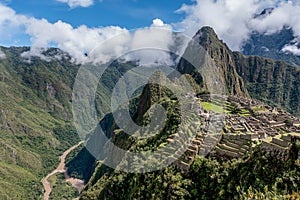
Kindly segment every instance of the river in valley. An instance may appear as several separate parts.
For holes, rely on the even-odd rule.
[[[60,162],[57,168],[46,176],[46,177],[42,179],[42,183],[45,191],[43,200],[49,200],[50,195],[52,190],[52,187],[49,181],[48,180],[51,176],[56,174],[59,173],[63,173],[65,178],[66,183],[67,182],[70,182],[74,188],[76,188],[79,193],[80,193],[84,186],[84,181],[82,181],[82,180],[70,177],[67,171],[65,164],[66,164],[65,161],[67,155],[75,149],[79,147],[79,146],[84,143],[82,142],[79,143],[73,146],[64,152],[60,157]]]

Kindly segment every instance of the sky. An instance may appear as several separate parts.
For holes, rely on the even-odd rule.
[[[231,49],[240,50],[243,44],[254,30],[263,34],[271,34],[279,31],[285,26],[291,27],[294,32],[295,39],[285,46],[282,51],[289,52],[300,55],[300,51],[298,47],[300,43],[300,0],[289,1],[285,0],[163,0],[157,1],[139,0],[21,0],[0,0],[0,46],[31,46],[31,50],[22,56],[41,56],[41,49],[49,47],[57,47],[68,53],[78,62],[83,62],[87,54],[97,49],[102,58],[102,62],[109,60],[112,56],[122,54],[127,51],[149,45],[154,48],[166,49],[175,44],[171,31],[181,31],[189,37],[193,36],[199,28],[205,25],[213,27],[220,38],[226,42]],[[256,17],[263,9],[273,7],[273,12],[266,16]],[[113,41],[113,45],[102,45],[109,39],[119,36]],[[166,63],[168,59],[164,60],[160,54],[153,54]],[[0,52],[0,58],[4,58],[3,52]],[[142,53],[135,56],[145,57]]]
[[[0,4],[8,7],[14,10],[18,14],[25,15],[29,17],[33,17],[39,19],[46,19],[49,23],[54,23],[60,20],[73,26],[74,27],[78,27],[84,25],[91,28],[93,27],[116,26],[128,29],[133,29],[150,26],[153,20],[157,18],[163,19],[166,24],[175,23],[182,20],[185,14],[174,12],[184,4],[193,4],[193,2],[186,0],[161,0],[157,1],[141,0],[25,0],[0,0]],[[13,45],[19,46],[26,45],[30,45],[29,38],[21,34],[10,37],[5,37],[5,39],[0,40],[0,45],[8,46]]]

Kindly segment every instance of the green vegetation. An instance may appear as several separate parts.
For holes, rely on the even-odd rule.
[[[67,156],[66,161],[67,164],[66,165],[68,173],[71,177],[77,178],[85,181],[86,182],[88,181],[92,174],[95,166],[95,159],[85,147],[81,147],[83,148],[78,148],[73,151]]]
[[[246,57],[239,53],[235,52],[234,54],[236,66],[240,76],[243,78],[245,85],[251,97],[262,101],[272,106],[277,107],[281,107],[285,109],[289,112],[295,115],[299,115],[300,111],[300,107],[299,88],[298,86],[300,81],[299,76],[300,71],[298,67],[290,65],[282,61],[276,61],[269,59],[261,57],[256,56],[252,56]]]
[[[68,120],[71,115],[70,105],[69,101],[71,92],[72,77],[76,72],[77,66],[71,67],[71,63],[64,60],[47,62],[40,59],[34,58],[31,63],[26,62],[21,58],[20,53],[29,49],[23,48],[12,48],[4,50],[8,58],[0,61],[0,113],[0,156],[0,161],[11,165],[6,168],[16,166],[23,170],[32,173],[35,179],[35,184],[40,185],[40,180],[45,174],[54,169],[58,162],[58,157],[61,152],[75,141],[75,132],[71,132]],[[13,195],[23,195],[34,191],[28,184],[24,184],[23,192],[19,193],[17,192]],[[5,184],[10,185],[19,184],[13,179],[7,179]],[[35,192],[40,194],[43,189],[39,188]],[[59,129],[65,130],[60,133],[57,130]],[[6,174],[2,177],[6,180]],[[32,198],[38,198],[32,194]],[[63,140],[59,137],[64,135]],[[24,176],[23,181],[27,181]],[[28,177],[28,181],[33,180]]]
[[[75,144],[80,140],[72,124],[71,100],[72,89],[77,71],[80,66],[73,64],[68,56],[58,60],[45,61],[33,56],[29,63],[19,55],[30,48],[1,48],[8,58],[0,60],[0,199],[42,199],[43,193],[41,178],[54,169],[59,161],[58,156],[66,149]],[[87,182],[87,186],[80,198],[85,199],[208,199],[279,198],[299,198],[300,169],[299,161],[294,161],[299,151],[299,143],[292,147],[293,155],[287,162],[258,150],[240,159],[227,160],[213,157],[204,158],[196,157],[188,173],[183,173],[173,165],[159,171],[142,174],[131,174],[112,170],[96,161],[85,148],[72,152],[67,158],[67,167],[70,174]],[[225,87],[226,94],[259,99],[271,105],[278,105],[295,114],[300,114],[299,81],[299,70],[283,62],[254,56],[246,57],[238,53],[233,53],[216,35],[211,28],[205,27],[195,37],[213,59],[213,63],[208,67],[211,72],[219,72],[218,76],[212,77]],[[99,119],[103,119],[100,125],[106,128],[107,134],[115,145],[134,152],[145,151],[153,151],[165,145],[167,140],[175,134],[182,121],[177,98],[171,90],[156,84],[150,84],[145,87],[140,98],[141,88],[136,91],[130,105],[130,113],[137,124],[145,125],[149,124],[152,111],[147,111],[155,102],[164,107],[167,112],[166,126],[154,136],[142,139],[126,134],[115,125],[111,114],[107,114],[110,108],[110,93],[121,76],[134,67],[135,63],[122,63],[114,62],[103,75],[98,86],[96,96],[96,108]],[[209,94],[209,86],[204,84],[200,69],[194,69],[191,64],[181,60],[177,69],[184,74],[194,89],[196,94]],[[265,111],[258,108],[251,113],[246,109],[224,102],[224,109],[221,102],[217,100],[210,102],[202,102],[203,108],[215,112],[247,116]],[[52,199],[69,199],[77,196],[77,191],[64,181],[61,174],[49,178],[53,186]],[[185,123],[182,128],[190,135],[199,129],[196,120],[184,119],[194,123],[195,127]],[[108,157],[118,164],[127,164],[126,158],[121,156]],[[51,56],[62,53],[59,49],[50,49],[44,53]],[[163,81],[167,78],[158,73],[151,78]],[[195,52],[194,46],[189,44],[186,53]],[[134,71],[129,72],[140,77],[144,75]],[[195,54],[195,60],[202,60],[200,55]],[[181,91],[179,86],[178,91],[186,95],[186,91]],[[142,131],[138,135],[149,134]],[[185,103],[189,106],[190,99]],[[130,79],[126,84],[131,85]]]
[[[95,171],[88,184],[81,196],[82,200],[89,199],[247,199],[253,197],[266,199],[279,198],[288,198],[297,197],[298,188],[299,188],[300,167],[298,162],[293,157],[286,161],[278,159],[275,155],[271,155],[260,150],[258,145],[251,148],[257,148],[251,153],[245,154],[243,158],[229,160],[218,157],[212,157],[206,158],[200,157],[196,157],[191,167],[186,174],[173,165],[161,170],[143,174],[135,174],[122,172],[111,169],[99,163],[96,167]],[[180,118],[178,110],[178,104],[176,100],[172,100],[172,94],[164,88],[154,84],[155,85],[148,85],[144,91],[140,101],[143,105],[147,105],[146,102],[150,100],[163,106],[167,111],[168,118],[166,128],[154,136],[146,139],[138,139],[133,136],[129,136],[120,129],[116,129],[112,141],[121,148],[133,151],[153,151],[165,144],[166,139],[174,134],[180,123]],[[223,102],[229,114],[234,114],[243,116],[252,114],[246,109],[233,105],[229,102]],[[202,102],[202,106],[206,109],[210,109],[215,112],[223,110],[219,102]],[[137,118],[141,124],[145,124],[149,123],[149,117],[147,112],[143,113],[136,110],[143,115]],[[112,157],[120,165],[127,164],[126,159]],[[299,146],[294,149],[296,155],[299,150]],[[191,126],[186,129],[192,131]],[[152,91],[160,91],[156,94]],[[140,109],[145,107],[138,105]],[[149,97],[149,93],[153,95]]]
[[[37,178],[35,174],[25,169],[14,164],[9,164],[2,162],[0,162],[0,199],[31,199],[34,197],[38,198],[43,196],[42,189],[42,185]]]
[[[62,59],[54,59],[47,61],[37,57],[32,57],[30,61],[25,60],[20,54],[30,49],[26,47],[17,47],[7,48],[1,47],[1,51],[5,52],[7,59],[0,59],[0,162],[3,163],[0,168],[12,173],[1,173],[0,199],[40,199],[43,192],[40,181],[47,174],[55,168],[59,162],[59,157],[63,151],[79,142],[79,138],[72,124],[72,114],[71,107],[72,89],[79,65],[74,64],[68,56],[62,56]],[[103,76],[98,86],[97,91],[96,103],[99,119],[103,117],[109,110],[109,92],[118,79],[124,73],[134,65],[132,63],[122,64],[114,63]],[[61,55],[64,53],[58,49],[51,48],[44,53],[47,56]],[[12,178],[13,171],[18,176],[18,172],[31,174],[27,177],[22,175],[22,181]],[[89,171],[77,176],[84,176],[87,181],[91,173],[93,164],[91,159]],[[72,170],[79,167],[78,161],[70,161],[69,168]],[[73,168],[72,164],[77,162]]]
[[[207,102],[201,102],[201,104],[203,107],[205,109],[209,111],[212,111],[218,113],[225,113],[225,109],[222,107],[213,103]]]
[[[255,150],[240,159],[227,160],[213,157],[205,158],[196,157],[192,166],[187,173],[183,173],[173,166],[168,167],[163,170],[142,174],[130,174],[112,170],[98,162],[94,173],[81,197],[83,199],[217,199],[247,199],[251,198],[266,199],[286,199],[299,196],[299,186],[300,168],[299,163],[292,158],[286,162],[260,150]],[[195,37],[213,59],[214,63],[210,66],[210,70],[220,72],[220,81],[226,88],[226,94],[247,97],[251,96],[272,105],[279,105],[291,111],[295,114],[299,114],[299,70],[285,63],[259,57],[246,57],[238,53],[234,53],[221,41],[217,37],[211,28],[205,27],[199,31]],[[152,151],[165,144],[166,139],[176,132],[180,119],[176,105],[176,98],[172,97],[171,92],[153,84],[146,86],[140,99],[138,108],[134,119],[140,124],[144,125],[150,122],[147,112],[149,105],[156,103],[163,105],[168,112],[168,117],[174,116],[173,120],[167,121],[167,128],[150,138],[144,139],[137,139],[124,133],[116,127],[112,127],[112,141],[121,148],[133,151]],[[213,101],[201,103],[204,109],[219,113],[227,112],[229,114],[245,116],[256,115],[266,110],[259,108],[247,110],[224,101],[224,109],[221,102]],[[194,87],[197,94],[204,94],[209,88],[204,84],[200,69],[194,69],[192,65],[185,60],[181,60],[177,69],[184,74],[189,74],[189,81],[196,82],[198,86]],[[191,42],[185,53],[192,53],[196,50]],[[121,158],[109,158],[121,162]],[[194,60],[201,60],[197,54]],[[258,149],[258,145],[251,147]]]
[[[243,158],[230,160],[218,157],[196,157],[191,167],[187,173],[183,173],[173,165],[162,170],[143,174],[133,174],[115,171],[106,167],[99,162],[87,186],[81,195],[81,199],[206,199],[291,199],[299,197],[300,171],[299,161],[295,161],[295,156],[286,161],[279,159],[274,155],[262,152],[258,144],[251,147],[255,149],[250,153],[245,154]],[[210,55],[213,59],[213,64],[209,66],[209,70],[220,72],[220,83],[226,87],[226,94],[244,97],[253,97],[266,102],[270,105],[279,105],[291,111],[295,114],[299,114],[299,70],[285,63],[259,57],[246,57],[238,53],[233,53],[217,36],[211,28],[203,27],[194,38]],[[149,123],[147,111],[150,105],[157,103],[161,104],[168,111],[168,117],[174,116],[174,120],[167,120],[167,128],[150,138],[144,139],[137,139],[124,133],[116,127],[112,127],[112,141],[121,148],[133,151],[152,151],[166,144],[166,139],[176,132],[180,119],[179,113],[176,109],[176,100],[169,91],[163,89],[154,84],[149,84],[145,88],[140,99],[137,111],[134,119],[140,124],[144,125]],[[229,114],[244,116],[256,115],[266,110],[258,107],[252,110],[239,107],[228,102],[224,102],[224,109],[222,102],[215,101],[201,102],[204,109],[219,113],[227,112]],[[200,96],[206,94],[210,88],[204,84],[201,69],[197,69],[182,58],[177,69],[184,74],[189,74],[189,81],[196,84],[195,90]],[[199,50],[191,42],[185,52],[190,55]],[[295,155],[298,155],[299,147],[293,149]],[[195,55],[195,60],[202,60],[200,55]],[[117,158],[118,163],[123,159]]]
[[[52,190],[50,195],[50,199],[56,200],[60,199],[61,200],[68,200],[76,198],[79,195],[77,190],[69,183],[65,181],[64,176],[63,174],[57,174],[50,177],[49,181],[52,187]]]
[[[252,106],[251,109],[253,112],[259,113],[263,113],[268,111],[265,107],[257,106]]]
[[[91,183],[83,193],[80,199],[172,199],[248,199],[252,196],[261,197],[265,199],[297,197],[297,193],[300,186],[299,178],[300,176],[300,167],[295,160],[284,161],[263,152],[255,151],[251,155],[238,160],[237,159],[224,161],[220,160],[197,157],[189,172],[187,173],[182,173],[173,167],[169,167],[163,170],[144,174],[134,174],[112,171],[100,165],[97,169]]]

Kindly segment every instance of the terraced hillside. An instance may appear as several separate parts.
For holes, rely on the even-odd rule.
[[[190,199],[194,194],[187,192],[186,188],[196,187],[193,176],[198,177],[200,172],[195,172],[197,165],[201,162],[214,162],[214,167],[222,168],[235,166],[233,159],[237,159],[235,164],[245,168],[250,167],[250,162],[254,159],[260,159],[265,153],[270,161],[281,163],[292,161],[294,168],[299,169],[300,150],[295,150],[295,145],[300,143],[300,132],[299,119],[281,109],[272,107],[257,100],[232,96],[217,96],[186,94],[186,102],[200,105],[201,109],[196,112],[197,117],[184,120],[186,124],[180,125],[178,129],[173,129],[177,126],[174,120],[167,121],[168,127],[161,131],[154,137],[150,137],[146,139],[138,139],[133,136],[125,137],[126,133],[117,129],[112,139],[116,145],[132,152],[153,151],[153,156],[148,160],[149,164],[153,164],[166,157],[173,157],[177,159],[172,164],[164,170],[157,171],[140,174],[131,174],[107,168],[99,162],[94,174],[82,194],[80,199],[97,198],[103,198],[107,199],[140,197],[144,195],[150,195],[146,188],[150,187],[157,198],[185,198]],[[158,188],[151,184],[160,184],[161,182],[168,184],[180,184],[171,190],[169,196],[163,192],[157,192]],[[158,101],[172,114],[176,108],[176,102],[170,99],[166,96]],[[139,166],[141,161],[133,160],[128,164],[129,157],[119,157],[116,161],[120,167],[130,164],[130,166]],[[235,188],[233,194],[219,194],[218,198],[222,199],[229,197],[241,198]],[[156,154],[155,151],[170,145],[162,154]],[[122,184],[131,185],[129,192],[123,189]],[[108,192],[116,189],[121,190],[119,194]],[[115,155],[113,147],[108,154]],[[272,185],[276,182],[272,179],[268,184]],[[242,183],[235,182],[237,187]],[[194,191],[205,191],[198,188]],[[153,177],[162,177],[157,180]],[[279,193],[275,195],[291,193]],[[199,169],[203,170],[203,166]],[[298,177],[294,175],[290,177]]]
[[[271,107],[259,101],[245,98],[237,98],[233,96],[213,98],[209,99],[206,95],[201,97],[197,100],[201,105],[211,105],[202,109],[198,122],[194,122],[192,126],[187,126],[187,131],[196,132],[197,134],[188,144],[187,150],[184,153],[174,164],[184,171],[187,171],[192,164],[196,156],[228,158],[241,158],[248,155],[253,151],[258,148],[264,151],[268,152],[286,160],[289,158],[292,145],[296,140],[300,140],[300,128],[299,119],[280,109]],[[225,101],[223,109],[223,118],[218,118],[223,121],[216,123],[214,119],[220,115],[220,98]],[[166,140],[171,143],[176,142],[184,146],[179,139],[174,140],[174,134]],[[210,126],[220,126],[224,126],[217,132],[212,132]],[[210,101],[203,101],[205,99]]]

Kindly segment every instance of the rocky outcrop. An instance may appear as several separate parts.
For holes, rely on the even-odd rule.
[[[182,73],[187,73],[192,75],[196,80],[199,84],[203,85],[205,90],[211,90],[209,82],[217,82],[217,84],[224,86],[224,93],[231,95],[247,96],[248,94],[243,81],[236,71],[236,67],[233,54],[232,52],[224,42],[220,40],[212,28],[208,27],[202,27],[196,34],[190,42],[187,47],[183,56],[178,65],[178,71]]]
[[[299,115],[300,111],[300,85],[299,87],[300,79],[300,70],[296,67],[288,64],[282,61],[274,61],[274,60],[256,56],[251,56],[247,57],[239,53],[235,52],[234,54],[237,71],[244,81],[247,89],[252,97],[260,100],[272,105],[279,106],[284,108],[293,114]]]

